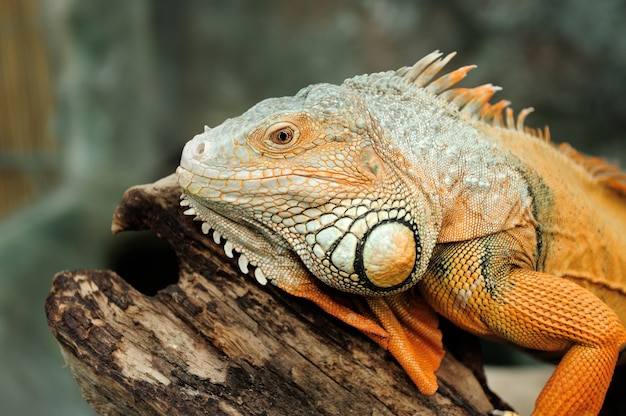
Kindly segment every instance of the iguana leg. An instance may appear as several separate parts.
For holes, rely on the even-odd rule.
[[[386,348],[402,366],[423,394],[434,394],[438,387],[435,372],[439,367],[444,354],[441,332],[438,328],[438,318],[433,310],[414,291],[409,291],[387,297],[367,298],[368,305],[380,323],[389,333],[389,339]]]
[[[358,329],[392,354],[402,366],[423,394],[434,394],[437,389],[437,381],[435,372],[439,367],[444,354],[441,333],[438,328],[438,316],[414,291],[383,297],[364,298],[353,295],[347,299],[345,294],[335,291],[331,292],[316,284],[308,277],[279,283],[279,287],[292,295],[308,299],[317,304],[320,308],[344,322]]]
[[[435,254],[432,264],[420,285],[423,295],[432,306],[454,323],[476,334],[503,339],[524,347],[539,350],[564,352],[563,358],[537,400],[534,415],[596,415],[601,407],[613,373],[620,349],[626,344],[626,330],[615,313],[592,293],[568,280],[515,265],[515,253],[505,239],[492,236],[472,241],[442,245]]]
[[[510,287],[504,295],[502,310],[497,317],[492,316],[487,323],[505,338],[524,347],[542,350],[560,350],[567,351],[537,400],[535,413],[539,415],[595,415],[600,411],[613,374],[620,350],[626,342],[626,331],[617,316],[597,297],[579,286],[567,280],[527,270],[517,269],[508,276]]]

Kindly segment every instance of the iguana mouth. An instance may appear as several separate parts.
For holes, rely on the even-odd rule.
[[[232,218],[227,210],[221,212],[219,204],[213,204],[209,205],[199,198],[187,193],[182,193],[180,201],[180,205],[185,208],[184,214],[193,217],[197,221],[202,221],[201,228],[202,233],[212,238],[213,242],[221,247],[228,258],[236,259],[239,270],[245,275],[252,274],[260,285],[265,285],[269,282],[275,284],[273,277],[264,270],[262,264],[262,258],[272,252],[280,252],[285,250],[286,244],[279,236],[260,223],[242,217]]]
[[[287,169],[281,169],[275,172],[271,169],[242,170],[234,174],[214,168],[203,168],[188,165],[184,166],[180,165],[177,169],[179,184],[183,178],[189,185],[193,183],[201,183],[207,192],[220,193],[229,188],[228,184],[241,183],[241,188],[250,191],[265,189],[272,190],[282,186],[299,185],[307,182],[312,186],[320,186],[322,182],[333,183],[343,186],[347,184],[354,185],[364,184],[364,180],[360,180],[348,175],[338,172],[324,172],[294,171]],[[185,187],[185,182],[180,185]]]

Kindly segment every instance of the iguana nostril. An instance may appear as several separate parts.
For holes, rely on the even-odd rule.
[[[200,144],[199,142],[196,148],[196,155],[200,156],[204,154],[205,150],[205,145],[202,141]]]

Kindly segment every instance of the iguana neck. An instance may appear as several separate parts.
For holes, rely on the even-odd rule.
[[[464,115],[442,100],[433,101],[432,96],[423,106],[406,109],[402,102],[384,97],[378,97],[374,99],[388,101],[379,105],[370,105],[372,109],[384,108],[385,112],[372,111],[372,116],[377,119],[386,135],[393,138],[382,142],[394,144],[379,145],[377,149],[392,166],[397,176],[407,183],[407,187],[426,198],[431,211],[432,220],[441,225],[437,241],[442,242],[465,240],[516,227],[524,226],[533,222],[529,188],[522,175],[511,162],[512,156],[504,153],[494,140],[496,128]],[[524,140],[538,140],[532,136]],[[406,112],[414,113],[407,117]]]

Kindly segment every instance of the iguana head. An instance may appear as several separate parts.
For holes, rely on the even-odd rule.
[[[190,207],[186,213],[203,222],[202,230],[217,241],[226,240],[224,247],[228,256],[240,253],[238,263],[245,273],[251,263],[258,281],[270,280],[280,286],[295,273],[311,273],[319,280],[339,290],[366,295],[384,295],[408,289],[418,281],[426,268],[441,225],[441,216],[432,200],[438,196],[422,184],[414,162],[407,161],[408,131],[432,135],[451,130],[432,122],[432,111],[446,110],[440,93],[463,77],[470,67],[465,67],[430,82],[434,76],[453,55],[443,58],[439,52],[429,55],[412,67],[352,78],[341,85],[319,84],[302,89],[295,96],[263,100],[243,114],[195,136],[184,148],[178,173],[183,193],[182,205]],[[450,96],[460,104],[485,103],[497,88],[484,85],[478,92],[468,95],[464,89]],[[410,126],[402,117],[410,118]]]
[[[227,254],[231,255],[233,249],[240,254],[240,263],[246,272],[249,262],[257,267],[256,275],[279,283],[293,267],[306,268],[321,281],[340,290],[369,295],[387,293],[406,289],[416,283],[425,266],[422,260],[426,222],[420,220],[420,209],[395,170],[385,159],[402,158],[392,148],[386,149],[384,133],[358,94],[344,86],[320,84],[303,89],[294,96],[270,99],[260,102],[242,115],[195,136],[184,148],[178,170],[179,182],[184,192],[183,205],[191,206],[187,212],[203,222],[203,232],[212,232],[217,240],[225,239]]]

